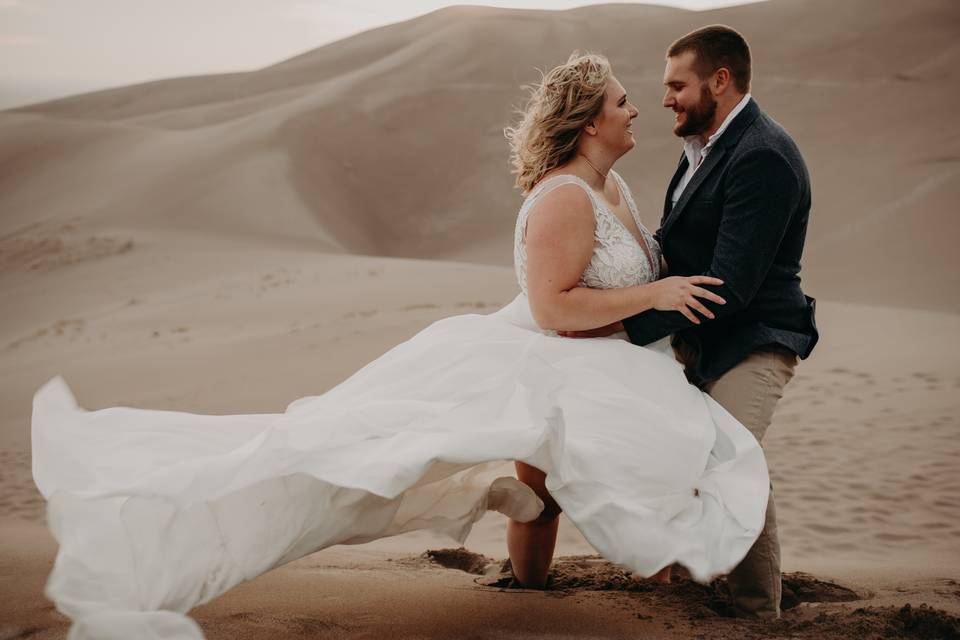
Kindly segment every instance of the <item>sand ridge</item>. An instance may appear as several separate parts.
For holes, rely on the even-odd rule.
[[[796,137],[813,174],[814,206],[803,270],[804,287],[818,302],[821,343],[790,383],[764,443],[777,495],[784,563],[801,591],[825,581],[856,592],[859,601],[799,603],[778,627],[741,625],[709,607],[718,593],[681,584],[671,590],[626,591],[573,525],[562,516],[557,551],[560,584],[580,583],[553,593],[509,592],[473,582],[479,575],[437,565],[422,553],[447,549],[450,542],[427,531],[319,552],[256,578],[194,612],[209,637],[371,637],[386,630],[413,636],[529,637],[564,633],[613,637],[799,637],[956,637],[955,620],[920,605],[960,615],[960,491],[957,425],[960,364],[956,202],[960,138],[944,134],[956,97],[958,3],[943,0],[883,5],[863,0],[775,0],[699,14],[662,7],[608,5],[558,13],[457,6],[341,41],[254,72],[159,81],[0,112],[0,294],[5,300],[0,351],[0,637],[63,637],[66,622],[41,595],[56,549],[30,471],[31,394],[53,375],[64,374],[84,407],[137,406],[209,413],[278,412],[297,397],[321,393],[435,320],[455,314],[493,312],[518,293],[511,262],[513,223],[521,197],[511,187],[502,132],[523,95],[518,87],[577,47],[604,51],[640,109],[637,148],[616,166],[634,192],[647,226],[656,228],[665,185],[680,151],[659,104],[663,49],[674,37],[705,22],[725,22],[743,30],[754,47],[756,99]],[[504,517],[490,513],[476,524],[463,552],[442,552],[486,573],[505,558]]]
[[[510,265],[512,222],[519,200],[508,175],[502,130],[524,98],[518,87],[576,48],[604,51],[639,109],[637,148],[617,165],[634,191],[646,225],[657,226],[664,189],[680,151],[660,102],[663,51],[673,37],[707,21],[735,24],[751,40],[756,66],[752,95],[794,135],[811,169],[815,198],[802,277],[821,297],[957,312],[957,297],[929,290],[917,282],[945,283],[950,291],[958,286],[952,241],[956,237],[957,139],[942,134],[957,96],[955,29],[958,6],[948,0],[928,0],[877,10],[869,0],[849,0],[839,7],[826,0],[777,0],[701,13],[637,5],[610,5],[560,12],[454,7],[340,41],[255,72],[175,79],[103,91],[0,112],[1,155],[18,174],[0,173],[0,231],[9,232],[41,218],[81,215],[88,224],[155,225],[199,231],[314,238],[325,250]],[[72,143],[78,136],[123,152],[88,155]],[[38,185],[73,179],[70,190],[41,190]],[[79,157],[93,174],[56,172],[56,166],[80,168]],[[109,175],[125,197],[104,196]],[[30,156],[39,135],[46,139],[43,157]]]

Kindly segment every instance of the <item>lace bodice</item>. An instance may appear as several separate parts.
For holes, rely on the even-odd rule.
[[[633,235],[607,205],[602,197],[581,178],[570,174],[558,174],[540,182],[527,196],[518,214],[515,233],[514,266],[521,290],[527,294],[526,270],[527,259],[524,241],[524,235],[528,214],[539,197],[560,185],[572,183],[577,184],[585,190],[593,205],[596,224],[594,234],[594,251],[578,282],[579,286],[604,289],[629,287],[653,281],[659,277],[661,251],[659,245],[642,223],[631,193],[622,178],[615,172],[610,170],[649,249],[649,256]]]

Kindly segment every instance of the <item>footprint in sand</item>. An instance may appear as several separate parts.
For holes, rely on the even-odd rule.
[[[497,563],[495,559],[470,551],[463,547],[457,548],[431,549],[424,552],[421,557],[447,568],[460,570],[469,573],[480,575],[485,575],[491,566]]]
[[[283,638],[290,637],[342,637],[345,632],[355,631],[360,625],[346,623],[342,621],[325,620],[312,615],[308,616],[291,614],[277,614],[261,611],[254,612],[240,612],[216,618],[210,624],[224,637],[247,637],[252,631],[257,630],[256,637],[266,636]],[[227,633],[228,629],[233,631]]]
[[[416,304],[405,306],[400,308],[399,311],[408,311],[423,310],[436,309],[440,306],[433,304]]]

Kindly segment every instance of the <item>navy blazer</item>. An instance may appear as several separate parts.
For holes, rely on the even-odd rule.
[[[811,205],[811,192],[808,171],[795,142],[779,124],[762,112],[752,97],[743,110],[730,122],[691,179],[673,208],[671,194],[689,166],[684,154],[667,190],[661,226],[654,235],[660,243],[671,275],[709,275],[724,280],[723,286],[705,286],[727,300],[724,306],[699,298],[717,317],[711,321],[695,311],[702,324],[696,325],[679,312],[650,310],[622,320],[632,343],[645,345],[673,333],[699,351],[698,361],[687,365],[704,382],[719,377],[761,346],[780,345],[806,359],[820,337],[815,324],[815,300],[803,293],[800,284],[800,262]]]

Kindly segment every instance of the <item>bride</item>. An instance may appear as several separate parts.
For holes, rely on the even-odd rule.
[[[516,223],[515,265],[521,293],[505,307],[489,315],[471,314],[442,318],[325,393],[296,399],[280,414],[209,415],[120,407],[89,411],[80,408],[63,378],[56,376],[35,393],[32,426],[33,478],[47,500],[48,524],[60,547],[44,593],[73,621],[70,640],[138,637],[202,639],[199,626],[185,613],[265,571],[335,544],[357,544],[418,529],[440,530],[463,544],[473,524],[491,509],[508,515],[507,547],[517,582],[539,588],[546,584],[562,510],[602,556],[640,575],[669,579],[669,565],[680,562],[700,582],[733,569],[747,552],[763,526],[769,483],[763,454],[753,435],[709,396],[688,384],[665,339],[643,348],[629,343],[619,319],[651,309],[709,313],[697,298],[723,302],[699,285],[720,283],[708,277],[658,279],[662,259],[657,243],[641,222],[629,188],[611,166],[636,144],[630,127],[637,113],[603,56],[576,54],[542,77],[518,126],[507,130],[518,184],[527,193]],[[563,337],[560,332],[594,330],[605,336],[585,340]],[[518,477],[495,477],[498,466],[513,460]]]

